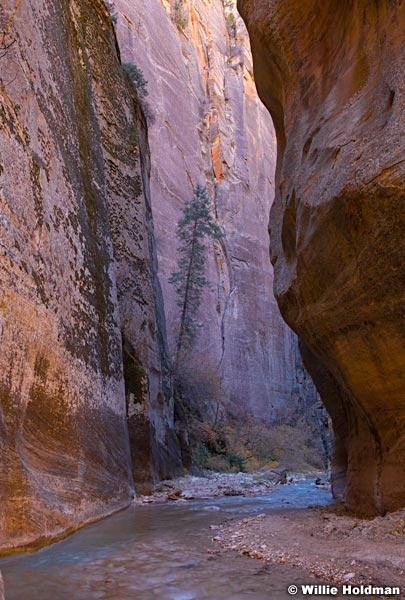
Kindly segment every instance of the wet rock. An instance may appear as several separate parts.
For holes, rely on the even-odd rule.
[[[331,487],[330,483],[327,481],[321,478],[316,478],[314,484],[321,489],[330,489]]]
[[[267,481],[271,482],[273,484],[287,484],[287,470],[283,469],[272,469],[268,470],[261,471],[261,477]]]
[[[181,494],[184,499],[189,500],[194,499],[195,497],[193,492],[189,490],[183,490]]]
[[[243,496],[244,494],[245,493],[241,490],[233,489],[225,489],[223,493],[225,497],[226,496]]]
[[[175,489],[170,493],[167,495],[167,499],[176,501],[179,500],[182,494],[182,492],[179,488]]]
[[[75,1],[65,4],[52,0],[46,3],[27,1],[16,12],[9,36],[16,41],[1,59],[2,72],[7,73],[0,87],[0,108],[2,124],[0,131],[0,234],[2,249],[0,260],[0,487],[4,492],[0,522],[0,551],[25,546],[33,547],[91,520],[129,504],[133,488],[125,413],[125,403],[116,274],[109,219],[113,196],[134,192],[134,183],[118,173],[128,168],[141,175],[129,145],[129,128],[136,128],[134,106],[118,61],[109,17],[100,2]],[[7,0],[1,6],[1,24],[10,17],[15,3]],[[114,148],[119,148],[119,156],[113,156]],[[113,104],[118,92],[121,102]]]

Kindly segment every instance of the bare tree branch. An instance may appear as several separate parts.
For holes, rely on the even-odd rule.
[[[9,19],[4,29],[5,30],[0,31],[0,50],[3,52],[0,54],[0,58],[4,57],[8,49],[16,42],[15,38],[8,42],[7,39],[17,11],[22,0],[16,0],[15,4]]]

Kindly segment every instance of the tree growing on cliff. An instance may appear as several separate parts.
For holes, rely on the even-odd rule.
[[[136,65],[132,63],[123,63],[122,67],[130,82],[134,86],[137,91],[140,98],[145,98],[148,94],[147,86],[148,82],[145,78],[142,70]]]
[[[203,289],[210,285],[205,275],[206,238],[218,239],[223,236],[219,227],[215,222],[210,209],[207,188],[198,184],[193,190],[193,196],[191,200],[186,202],[183,211],[183,215],[177,225],[177,237],[180,242],[177,252],[178,256],[177,261],[178,270],[172,273],[169,279],[169,283],[173,284],[177,295],[177,304],[180,309],[180,322],[175,354],[174,366],[177,367],[181,351],[190,344],[195,337],[200,326],[196,319],[197,312],[201,302]]]

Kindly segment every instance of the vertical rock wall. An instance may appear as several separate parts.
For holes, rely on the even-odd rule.
[[[15,2],[7,0],[0,7],[1,48],[0,53],[0,415],[0,550],[37,546],[129,503],[133,489],[126,414],[121,333],[144,371],[154,366],[153,376],[143,383],[162,417],[156,443],[169,443],[165,435],[171,418],[160,387],[159,314],[153,299],[151,220],[143,192],[148,168],[140,163],[139,148],[142,144],[136,107],[118,59],[111,21],[102,1],[28,1],[19,6],[11,23]],[[161,466],[154,464],[145,476],[152,478]],[[131,219],[129,228],[120,227],[119,219]]]
[[[333,469],[335,491],[344,497],[350,508],[369,513],[382,513],[405,505],[405,319],[404,236],[405,224],[404,159],[405,3],[400,0],[381,2],[326,2],[283,0],[263,0],[254,3],[238,0],[251,35],[258,88],[273,116],[279,142],[277,173],[277,192],[271,220],[272,257],[275,267],[275,289],[280,307],[287,321],[298,333],[306,345],[306,360],[333,420],[336,437]]]
[[[110,146],[105,166],[110,185],[109,199],[111,231],[113,241],[118,293],[118,301],[123,347],[123,359],[126,405],[132,461],[132,469],[136,491],[140,493],[150,493],[152,484],[158,480],[182,472],[181,458],[177,439],[174,429],[174,407],[170,366],[167,352],[166,329],[162,295],[157,273],[157,263],[149,187],[150,165],[146,123],[138,104],[136,90],[132,89],[133,96],[134,122],[130,124],[123,122],[117,138],[122,143],[112,142],[109,136],[104,142]],[[109,99],[115,104],[121,97],[119,89]]]
[[[116,0],[117,34],[124,63],[135,63],[144,73],[149,94],[144,103],[148,117],[151,154],[151,188],[159,264],[159,272],[165,303],[170,347],[173,352],[179,315],[173,288],[167,281],[176,267],[176,224],[185,201],[192,196],[192,187],[199,183],[207,186],[217,219],[225,235],[223,240],[209,245],[207,272],[213,288],[206,290],[199,317],[204,326],[195,343],[189,361],[188,374],[200,372],[211,390],[216,387],[226,405],[241,413],[248,412],[267,422],[273,422],[283,417],[306,394],[310,404],[317,397],[314,388],[301,391],[296,370],[296,338],[281,319],[272,291],[273,277],[269,256],[268,216],[274,193],[274,173],[276,146],[273,125],[255,90],[248,37],[243,22],[237,14],[234,2],[195,0],[179,3],[156,0]]]

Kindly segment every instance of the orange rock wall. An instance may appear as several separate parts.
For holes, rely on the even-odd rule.
[[[367,513],[383,512],[405,506],[405,300],[404,240],[405,214],[403,125],[404,121],[405,5],[402,1],[374,2],[325,2],[282,0],[264,0],[253,3],[239,0],[238,4],[250,32],[258,91],[273,116],[279,142],[276,181],[276,198],[271,215],[272,260],[275,268],[275,293],[283,315],[307,346],[307,361],[335,425],[336,441],[334,468],[335,491],[343,495],[349,507]]]
[[[140,392],[129,399],[138,405],[157,447],[162,446],[158,464],[153,455],[144,478],[150,479],[170,470],[167,457],[173,416],[163,390],[162,359],[157,340],[161,333],[153,274],[152,228],[147,199],[147,164],[141,164],[140,147],[147,162],[140,115],[119,63],[111,21],[101,0],[57,1],[25,1],[16,12],[0,52],[0,464],[0,552],[26,547],[34,548],[128,504],[134,491],[127,422],[133,411],[126,403],[121,335],[135,354],[140,371],[153,373],[145,382],[146,409]],[[16,3],[6,0],[0,8],[0,30],[5,29]],[[154,427],[150,426],[149,412],[154,414]],[[119,224],[125,214],[125,227]]]

